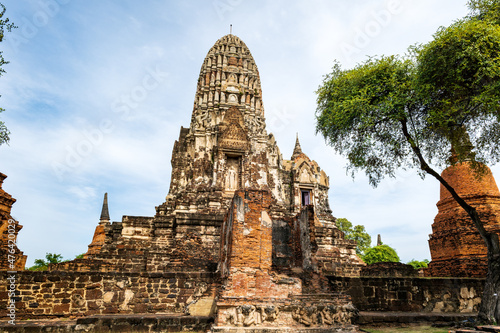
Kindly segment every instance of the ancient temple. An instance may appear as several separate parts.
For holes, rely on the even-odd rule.
[[[440,191],[440,199],[437,204],[438,212],[432,225],[432,233],[429,240],[429,245],[432,259],[426,272],[426,276],[451,277],[485,277],[487,272],[487,251],[485,243],[468,215],[453,198],[449,192],[441,184]],[[488,232],[496,232],[500,235],[500,193],[490,169],[486,167],[486,172],[481,178],[477,178],[468,161],[448,167],[443,171],[442,176],[470,205],[476,208]]]
[[[323,170],[302,151],[298,138],[290,161],[283,159],[274,137],[266,131],[265,117],[259,73],[254,60],[247,46],[235,35],[227,35],[217,41],[209,51],[200,70],[190,126],[186,128],[181,128],[179,138],[175,143],[172,155],[172,174],[169,192],[164,203],[158,206],[154,217],[124,216],[122,222],[109,222],[106,197],[100,221],[86,257],[90,259],[102,261],[103,266],[112,265],[114,270],[155,272],[169,270],[185,270],[189,267],[196,270],[216,271],[220,259],[221,227],[235,193],[239,190],[256,190],[267,191],[271,194],[270,217],[273,222],[273,265],[279,269],[289,269],[297,258],[292,243],[293,220],[305,207],[314,207],[314,225],[317,267],[322,271],[338,275],[357,275],[362,261],[356,256],[354,242],[343,239],[343,235],[335,225],[328,201],[329,179]]]
[[[7,176],[0,172],[0,259],[0,270],[15,271],[24,270],[27,257],[23,252],[18,249],[16,242],[18,233],[23,227],[11,216],[12,205],[17,201],[9,194],[2,189],[3,182]]]
[[[164,203],[156,207],[156,215],[151,217],[124,216],[121,222],[110,222],[106,194],[101,217],[85,258],[52,266],[52,270],[94,271],[132,273],[195,272],[217,277],[202,290],[196,298],[182,299],[168,309],[199,314],[198,304],[205,303],[205,315],[217,310],[216,327],[249,326],[284,326],[297,329],[302,326],[329,327],[348,324],[353,311],[349,296],[331,294],[326,276],[358,276],[363,263],[355,253],[356,242],[344,239],[344,235],[336,226],[328,201],[329,178],[322,169],[301,150],[298,135],[291,160],[284,160],[273,135],[267,132],[259,71],[247,46],[235,35],[227,35],[218,40],[208,53],[200,70],[190,126],[181,130],[172,152],[172,174],[169,192]]]

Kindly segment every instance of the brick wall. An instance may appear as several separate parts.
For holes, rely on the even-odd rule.
[[[404,311],[427,312],[461,312],[466,313],[478,311],[485,279],[446,278],[391,277],[372,277],[346,278],[329,276],[330,284],[336,292],[344,292],[351,295],[353,303],[360,311]]]
[[[215,279],[213,274],[205,273],[117,273],[45,271],[41,272],[24,271],[17,273],[15,283],[18,294],[16,301],[16,319],[54,317],[85,316],[97,314],[140,313],[184,313],[199,300],[213,297],[215,293],[214,283]],[[8,273],[3,270],[0,274],[0,317],[6,317],[8,294]]]

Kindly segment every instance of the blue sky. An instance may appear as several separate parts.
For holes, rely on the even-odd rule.
[[[330,177],[330,203],[334,216],[347,218],[355,224],[364,224],[374,240],[380,232],[383,242],[396,248],[403,261],[430,258],[427,242],[436,209],[439,193],[438,182],[428,177],[423,182],[415,172],[399,172],[397,178],[384,181],[375,189],[369,186],[366,178],[360,173],[354,180],[345,173],[345,160],[333,152],[315,132],[316,90],[336,58],[346,69],[374,55],[403,54],[409,45],[428,42],[437,28],[467,14],[466,0],[364,0],[264,1],[258,0],[150,1],[4,0],[8,17],[19,26],[0,46],[10,64],[4,67],[7,72],[0,80],[0,106],[6,109],[0,116],[12,133],[10,145],[0,145],[0,172],[9,175],[2,187],[16,198],[12,213],[24,226],[18,237],[19,246],[28,256],[28,266],[47,252],[59,253],[68,259],[86,251],[99,217],[104,193],[108,192],[111,219],[119,222],[123,215],[152,216],[168,194],[171,170],[170,160],[172,148],[182,126],[189,126],[199,70],[209,48],[233,26],[233,32],[247,44],[258,66],[262,83],[267,130],[275,135],[284,158],[290,158],[298,131],[303,150],[322,167]]]

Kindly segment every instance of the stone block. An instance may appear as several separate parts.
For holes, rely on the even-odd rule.
[[[188,310],[188,311],[191,316],[201,316],[210,317],[214,315],[216,309],[216,305],[215,298],[213,297],[202,297],[194,303],[189,305]]]

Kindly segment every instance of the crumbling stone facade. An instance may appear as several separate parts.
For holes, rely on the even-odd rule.
[[[22,225],[11,216],[11,209],[16,200],[9,194],[2,189],[3,182],[7,176],[0,172],[0,270],[16,271],[24,269],[27,258],[17,247],[17,237],[19,232],[22,228]]]
[[[298,137],[290,160],[283,159],[273,135],[267,133],[259,73],[250,51],[237,36],[227,35],[218,40],[208,53],[201,67],[190,126],[181,130],[172,152],[172,174],[169,192],[164,202],[156,208],[155,216],[123,216],[121,223],[110,221],[106,194],[99,223],[84,258],[52,265],[47,272],[18,272],[16,276],[16,315],[18,319],[93,316],[111,314],[152,314],[173,315],[166,325],[152,322],[149,316],[127,318],[135,323],[140,322],[170,331],[206,327],[214,321],[213,332],[267,332],[353,332],[357,329],[351,323],[357,312],[353,303],[360,309],[370,310],[475,311],[482,281],[436,279],[359,277],[364,264],[355,253],[356,242],[347,240],[337,227],[328,202],[329,178],[321,168],[302,151]],[[9,288],[5,271],[0,273],[0,298],[7,299]],[[87,328],[104,326],[102,317],[82,318]],[[9,313],[6,304],[0,303],[0,316]],[[4,195],[7,204],[9,213],[14,199]]]
[[[429,244],[432,260],[425,272],[426,276],[459,277],[485,277],[487,272],[487,251],[485,243],[468,215],[458,204],[441,184],[440,200],[437,204],[438,213],[432,226],[433,233],[430,235]],[[480,179],[476,177],[468,162],[450,166],[441,175],[470,205],[476,208],[487,230],[500,234],[500,193],[490,169],[486,167],[486,172]]]
[[[269,191],[269,218],[271,222],[272,266],[278,270],[291,270],[295,265],[296,248],[304,245],[292,243],[300,239],[291,236],[295,229],[294,224],[305,207],[312,206],[311,217],[314,221],[310,231],[314,231],[316,251],[315,267],[327,274],[357,276],[364,263],[355,255],[355,242],[343,239],[343,234],[335,225],[328,201],[329,179],[315,161],[311,161],[302,151],[298,140],[291,160],[284,160],[272,134],[267,133],[259,72],[252,56],[246,45],[235,35],[227,35],[217,41],[207,54],[200,71],[190,127],[181,129],[179,139],[175,142],[172,155],[172,174],[169,192],[164,203],[158,206],[154,217],[124,216],[122,221],[110,223],[109,218],[101,218],[85,258],[101,263],[103,267],[112,266],[114,271],[130,272],[199,271],[215,272],[220,261],[221,227],[235,193],[239,190]]]
[[[358,278],[342,277],[329,277],[333,290],[351,295],[353,303],[359,311],[403,312],[463,313],[477,313],[481,300],[484,284],[484,279],[464,278],[443,278],[399,277],[362,276]]]
[[[121,222],[110,222],[106,194],[101,217],[85,258],[49,266],[49,271],[102,272],[102,280],[94,286],[101,291],[99,304],[88,307],[93,301],[87,299],[84,314],[152,310],[140,308],[138,298],[147,296],[148,290],[139,289],[128,294],[130,307],[115,306],[113,297],[103,298],[114,289],[113,282],[108,283],[108,274],[187,274],[192,272],[214,277],[206,293],[185,301],[179,297],[177,304],[186,312],[210,313],[217,309],[216,326],[218,330],[241,326],[258,329],[262,327],[287,327],[296,331],[306,327],[329,330],[339,326],[345,331],[354,330],[350,319],[356,313],[348,295],[332,295],[326,275],[357,276],[364,264],[355,252],[356,242],[344,239],[343,233],[337,228],[328,203],[329,179],[323,170],[302,151],[298,138],[290,161],[283,159],[273,135],[267,133],[259,72],[252,56],[246,45],[235,35],[227,35],[218,40],[208,53],[201,67],[190,126],[181,130],[173,149],[171,185],[165,202],[157,207],[155,217],[124,216]],[[71,305],[57,308],[67,315],[78,310]],[[55,305],[45,304],[43,314],[50,314]],[[116,291],[118,303],[127,298],[122,292]],[[178,287],[179,295],[190,292]],[[165,301],[158,297],[159,307]],[[63,299],[69,299],[65,292]]]
[[[25,271],[16,275],[16,289],[18,294],[16,302],[16,318],[21,319],[54,318],[103,314],[162,313],[199,315],[209,316],[213,312],[211,303],[203,309],[202,302],[197,302],[215,294],[216,279],[212,273],[185,273],[181,272],[173,273],[139,273],[89,272],[61,271],[45,271],[39,272]],[[0,299],[9,300],[8,293],[2,286],[0,290]],[[0,314],[5,317],[7,303],[2,301],[0,305]],[[10,275],[5,271],[0,271],[0,278],[5,282]]]

